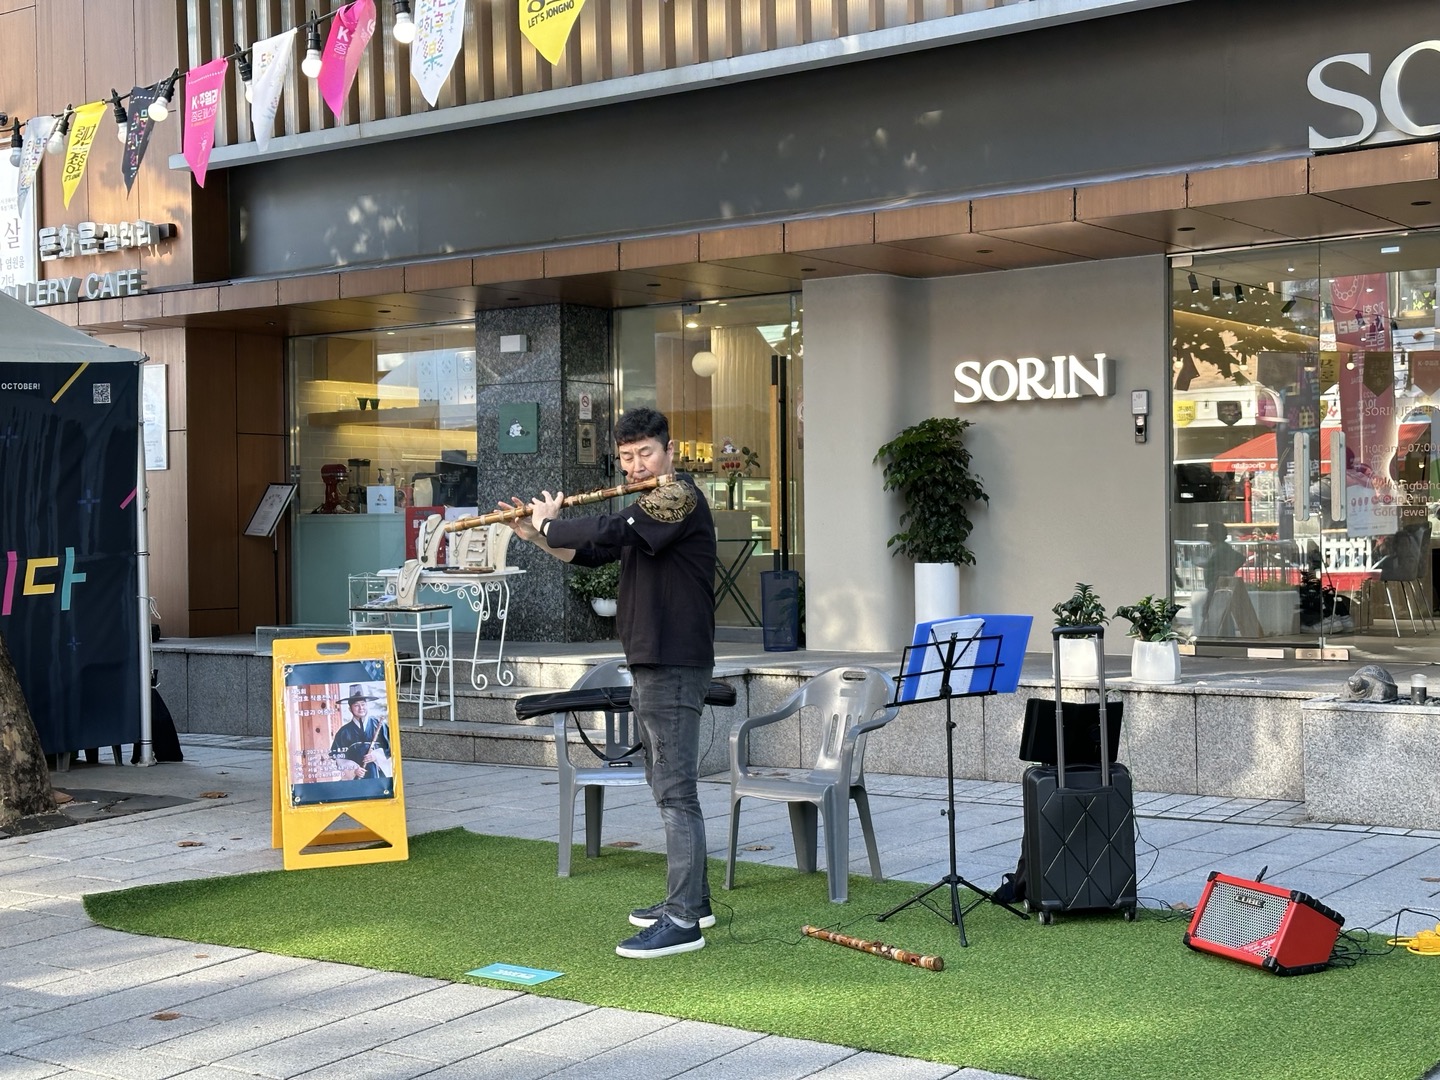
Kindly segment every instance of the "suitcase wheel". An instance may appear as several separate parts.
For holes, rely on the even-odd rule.
[[[1134,922],[1137,916],[1137,910],[1135,905],[1128,905],[1123,910],[1123,916],[1126,922]]]
[[[1052,912],[1045,910],[1039,910],[1037,917],[1040,925],[1045,926],[1053,925],[1054,920],[1054,916]]]

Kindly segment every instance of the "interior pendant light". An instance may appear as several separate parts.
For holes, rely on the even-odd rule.
[[[692,368],[696,375],[705,378],[710,378],[718,371],[719,365],[718,356],[709,350],[703,350],[694,354],[691,361]]]
[[[1212,280],[1212,285],[1211,292],[1213,300],[1218,301],[1221,299],[1221,288],[1217,277]]]
[[[394,0],[395,21],[392,33],[395,41],[400,44],[407,45],[412,43],[416,35],[416,27],[413,21],[408,0]]]
[[[1237,304],[1244,303],[1246,299],[1243,286],[1237,283],[1234,288],[1234,299]]]
[[[1200,292],[1200,287],[1196,276],[1192,271],[1188,276],[1188,282],[1191,294],[1194,294]]]

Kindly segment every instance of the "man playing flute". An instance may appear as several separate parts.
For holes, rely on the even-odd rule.
[[[560,519],[562,492],[546,493],[530,502],[531,518],[515,522],[516,533],[563,561],[591,567],[618,560],[621,566],[616,624],[632,679],[631,705],[644,746],[646,778],[660,812],[666,840],[667,894],[662,902],[630,912],[630,923],[644,929],[616,946],[620,957],[657,958],[704,948],[702,928],[714,925],[707,877],[705,828],[697,792],[700,717],[713,672],[715,638],[713,583],[716,561],[715,531],[709,505],[689,474],[678,474],[672,482],[648,491],[620,512]],[[625,412],[616,424],[615,438],[620,466],[630,484],[672,473],[674,452],[667,418],[655,409],[639,408]]]

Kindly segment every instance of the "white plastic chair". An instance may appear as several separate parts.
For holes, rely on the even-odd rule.
[[[616,712],[602,711],[604,729],[585,729],[607,760],[597,762],[589,747],[572,745],[567,735],[572,716],[577,727],[588,713],[560,712],[554,714],[554,736],[559,787],[558,876],[565,877],[570,875],[576,794],[583,789],[585,801],[586,858],[599,857],[605,787],[641,786],[646,783],[642,751],[621,758],[638,741],[632,713],[628,709]],[[592,668],[573,684],[572,690],[631,685],[631,676],[622,658],[604,662]],[[572,750],[584,755],[585,764],[577,766],[571,759]]]
[[[867,850],[872,878],[883,881],[864,784],[863,759],[867,734],[889,722],[899,710],[887,703],[893,698],[892,680],[883,672],[869,667],[838,667],[817,675],[774,712],[742,720],[732,730],[730,738],[731,807],[725,889],[733,888],[741,802],[746,796],[787,802],[799,872],[808,873],[816,871],[817,817],[823,820],[830,901],[844,903],[848,896],[849,848],[848,804],[854,801]],[[821,718],[821,744],[812,769],[749,768],[749,735],[758,728],[799,714],[806,708],[817,710]]]

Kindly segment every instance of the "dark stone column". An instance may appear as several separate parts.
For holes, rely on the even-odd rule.
[[[514,496],[527,500],[545,490],[572,494],[621,483],[621,476],[607,471],[613,460],[611,425],[611,315],[608,310],[561,304],[476,313],[478,497],[482,514],[499,499]],[[535,547],[516,538],[511,544],[509,562],[526,570],[526,576],[512,582],[508,637],[518,641],[587,641],[614,638],[614,620],[595,616],[587,603],[576,599],[564,583],[568,568]],[[538,402],[538,451],[532,454],[500,453],[499,415],[502,404]],[[594,423],[597,464],[581,465],[578,461],[579,424]],[[501,352],[501,337],[524,334],[528,344],[525,352]],[[579,420],[580,396],[591,394],[591,421]],[[601,503],[566,511],[570,514],[610,509],[613,504]],[[484,627],[486,637],[498,637],[498,625]]]

